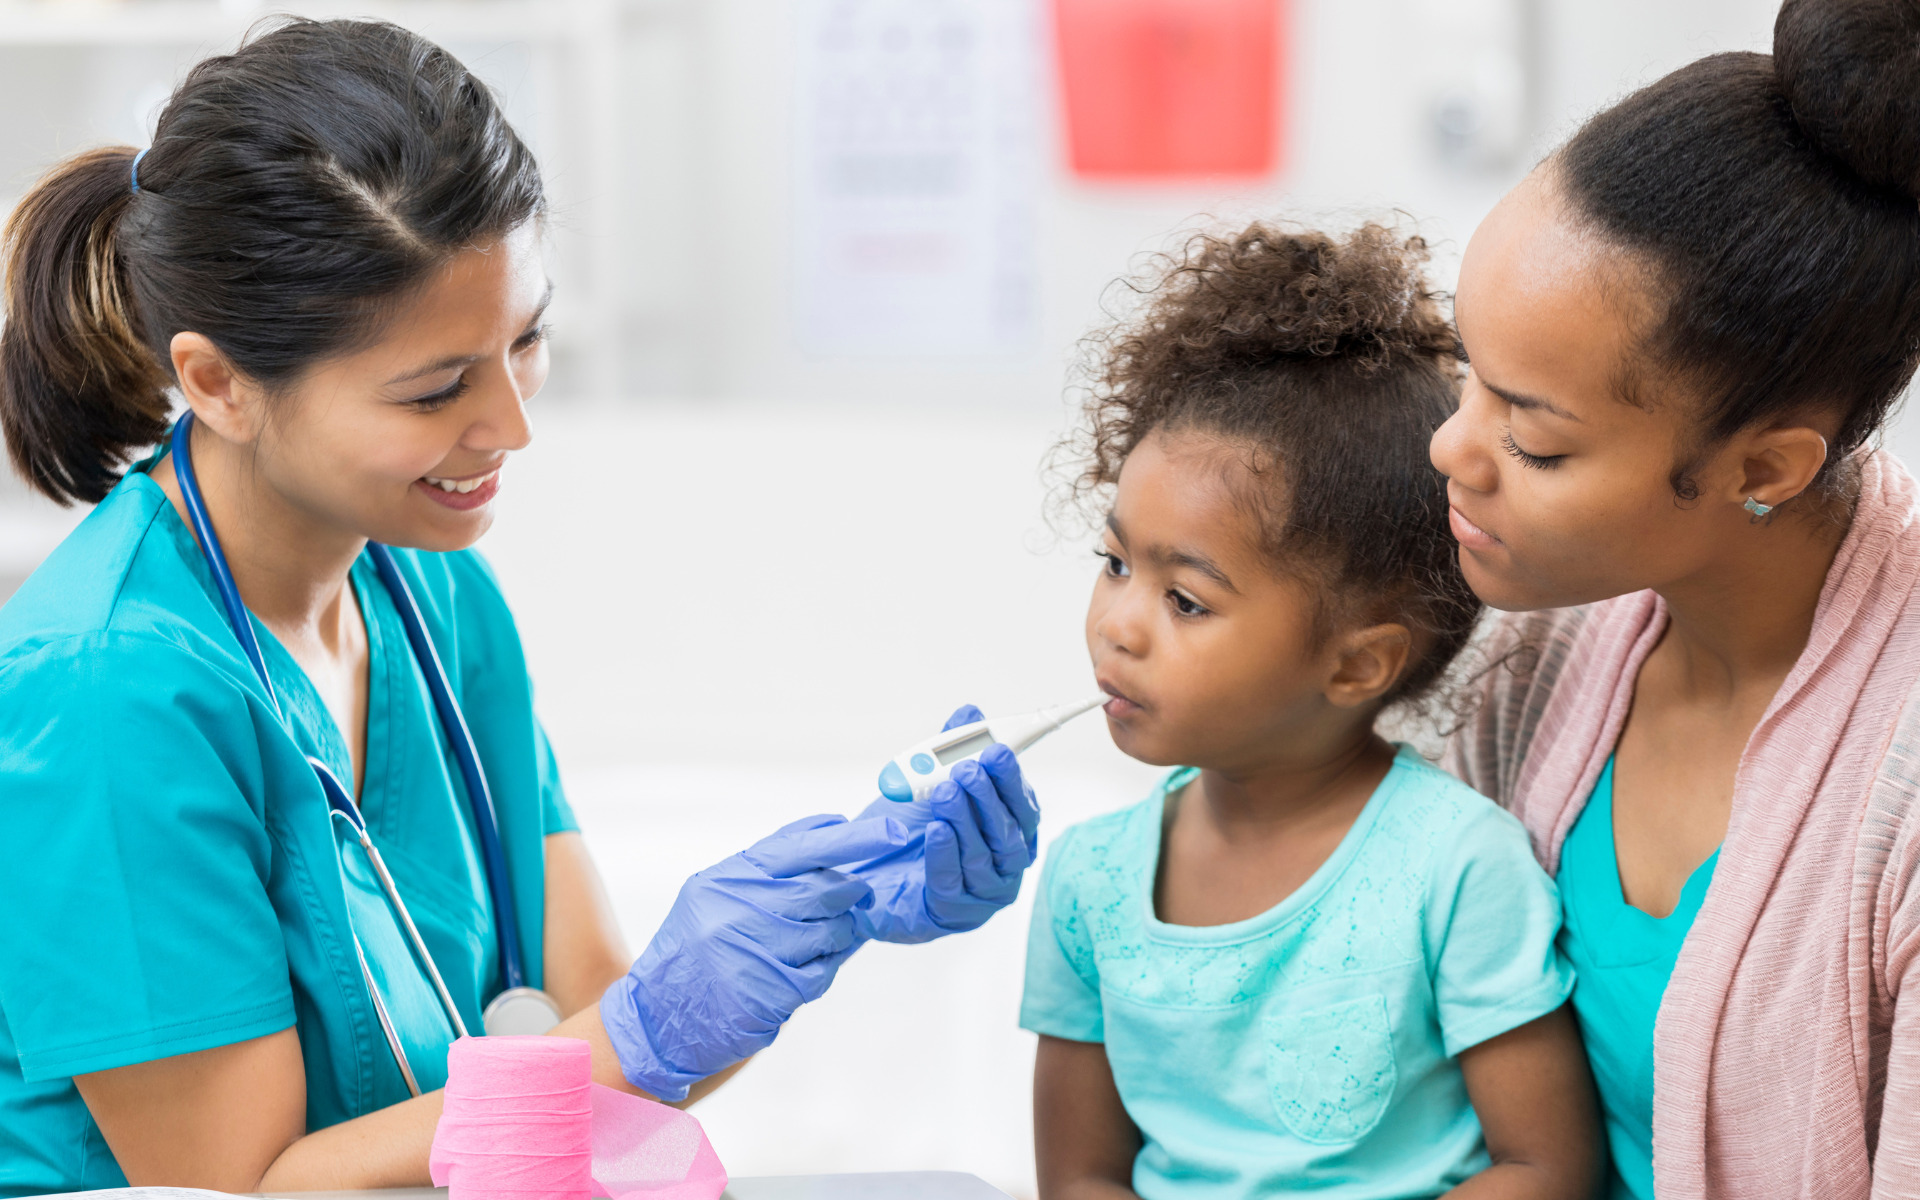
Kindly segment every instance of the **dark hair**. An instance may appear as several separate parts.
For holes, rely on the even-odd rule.
[[[1091,339],[1089,430],[1063,448],[1084,466],[1071,490],[1080,499],[1117,482],[1126,457],[1153,432],[1208,432],[1247,447],[1263,550],[1283,569],[1312,571],[1324,585],[1333,611],[1382,610],[1416,631],[1415,655],[1387,700],[1412,699],[1430,687],[1467,641],[1481,608],[1460,572],[1448,523],[1445,479],[1429,464],[1428,441],[1457,405],[1460,370],[1458,341],[1424,275],[1426,244],[1371,223],[1341,238],[1260,223],[1230,236],[1198,235],[1147,279],[1129,282],[1148,299],[1136,316]]]
[[[1840,428],[1819,484],[1831,483],[1835,464],[1876,432],[1920,363],[1920,7],[1912,0],[1786,0],[1775,23],[1773,56],[1732,52],[1701,59],[1645,88],[1589,121],[1551,160],[1561,186],[1577,214],[1648,269],[1657,309],[1643,342],[1652,365],[1702,396],[1702,449],[1750,426],[1812,410],[1836,413]],[[1684,497],[1690,490],[1684,454],[1673,481]]]
[[[545,211],[539,169],[485,86],[445,50],[399,27],[377,22],[293,20],[195,66],[164,108],[133,188],[134,149],[114,146],[82,153],[58,165],[22,200],[5,227],[5,329],[0,334],[0,421],[13,462],[31,486],[59,501],[98,501],[113,487],[129,454],[162,438],[170,415],[170,341],[181,330],[202,333],[248,378],[270,389],[288,384],[317,361],[352,350],[376,333],[382,314],[460,249],[504,234]]]

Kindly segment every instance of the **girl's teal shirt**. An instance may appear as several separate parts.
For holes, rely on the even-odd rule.
[[[380,979],[423,1089],[443,1083],[448,1027],[393,932],[360,854],[330,815],[307,755],[352,779],[344,741],[304,673],[266,627],[255,622],[284,721],[242,655],[196,543],[157,484],[137,468],[95,509],[0,611],[0,907],[10,915],[0,926],[0,1196],[121,1186],[126,1183],[71,1077],[296,1029],[304,1061],[309,1130],[321,1128],[405,1099],[405,1086],[379,1029],[355,950],[356,932]],[[469,1029],[500,985],[493,911],[463,786],[391,599],[364,555],[352,572],[371,650],[362,812]],[[520,640],[495,578],[476,552],[395,551],[469,723],[492,789],[529,975],[540,982],[546,834],[575,827],[546,737],[537,720]]]
[[[1033,911],[1021,1026],[1046,1036],[1102,1044],[1117,1092],[1142,1139],[1130,1182],[1143,1200],[1236,1200],[1310,1193],[1321,1200],[1403,1200],[1439,1196],[1491,1164],[1458,1060],[1463,1052],[1559,1009],[1575,984],[1553,944],[1560,924],[1559,900],[1514,817],[1402,746],[1391,769],[1333,853],[1296,891],[1262,914],[1224,925],[1196,927],[1163,923],[1153,909],[1169,800],[1199,774],[1188,767],[1171,774],[1142,804],[1074,826],[1052,845]]]

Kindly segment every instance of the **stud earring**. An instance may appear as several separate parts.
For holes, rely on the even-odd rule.
[[[1764,504],[1749,496],[1743,505],[1744,509],[1753,515],[1754,519],[1764,518],[1773,511],[1775,506]]]

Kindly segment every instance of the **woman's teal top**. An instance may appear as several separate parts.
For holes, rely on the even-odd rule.
[[[357,934],[425,1090],[442,1085],[450,1027],[410,958],[360,851],[330,814],[307,755],[352,779],[344,740],[302,669],[264,626],[254,623],[285,720],[277,715],[240,649],[196,543],[157,484],[137,468],[93,511],[0,611],[0,941],[0,1196],[125,1186],[125,1181],[71,1077],[296,1029],[304,1062],[308,1129],[317,1129],[401,1101],[408,1093],[377,1023],[356,952]],[[463,787],[391,599],[364,555],[351,573],[370,644],[364,783],[359,800],[367,825],[470,1030],[500,984],[492,906]],[[493,792],[529,973],[537,985],[542,961],[545,834],[574,827],[546,738],[536,719],[520,641],[495,579],[476,553],[395,552],[463,707]]]
[[[1653,1200],[1652,1125],[1654,1085],[1653,1036],[1660,1003],[1684,940],[1707,893],[1719,853],[1715,852],[1687,879],[1675,910],[1665,918],[1655,918],[1626,902],[1620,880],[1613,825],[1613,763],[1610,759],[1562,848],[1558,880],[1563,907],[1562,949],[1578,977],[1572,999],[1598,1088],[1612,1164],[1609,1183],[1609,1200]]]

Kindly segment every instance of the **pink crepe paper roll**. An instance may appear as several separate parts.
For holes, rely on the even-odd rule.
[[[432,1183],[450,1188],[450,1200],[586,1200],[591,1195],[621,1200],[719,1200],[728,1178],[697,1120],[673,1108],[591,1083],[591,1050],[583,1040],[556,1037],[471,1037],[457,1040],[450,1050],[443,1110],[429,1157]]]
[[[587,1200],[592,1193],[591,1154],[591,1048],[579,1039],[534,1037],[459,1038],[450,1049],[443,1109],[430,1154],[430,1174],[435,1185],[450,1187],[450,1200]]]
[[[591,1079],[591,1051],[587,1043],[581,1039],[538,1036],[463,1037],[454,1043],[448,1054],[448,1099],[499,1098],[518,1102],[544,1095],[568,1098],[582,1097]]]

